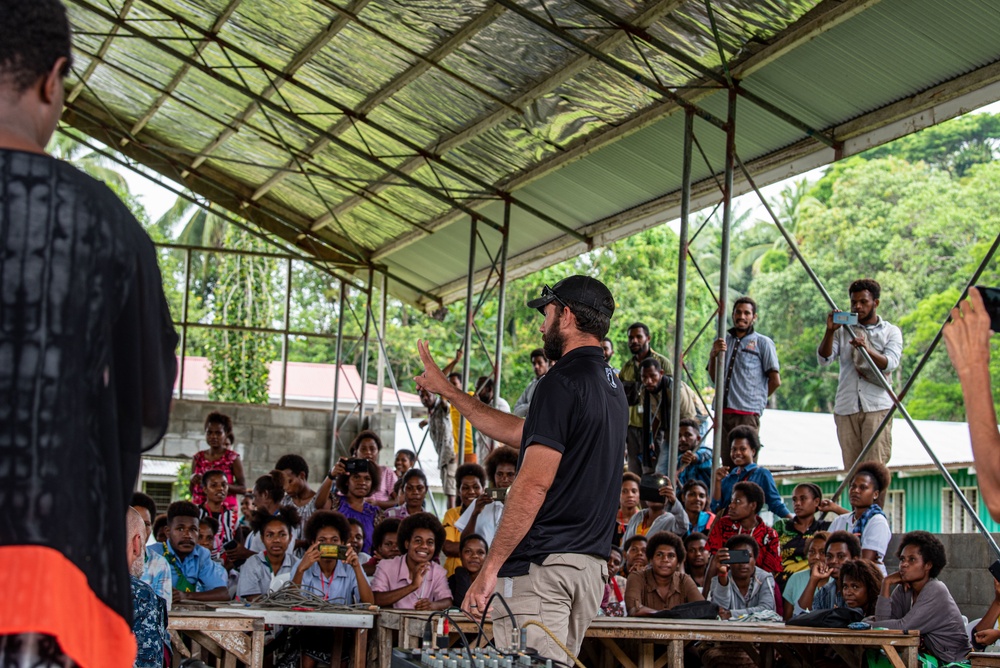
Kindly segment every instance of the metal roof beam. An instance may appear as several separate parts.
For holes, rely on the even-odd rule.
[[[80,76],[80,81],[66,94],[66,101],[71,102],[75,100],[84,89],[87,81],[96,69],[98,62],[102,60],[109,49],[113,40],[117,34],[119,29],[117,26],[112,26],[110,31],[103,41],[97,52],[97,59],[91,58],[91,61]],[[124,20],[134,4],[135,0],[126,0],[119,11],[117,16],[121,19]]]
[[[166,86],[163,92],[146,111],[131,128],[130,136],[135,136],[143,129],[165,103],[171,98],[174,91],[187,74],[190,68],[187,64],[182,64]],[[215,20],[207,35],[195,45],[194,56],[200,56],[211,43],[239,6],[243,0],[231,0]],[[157,7],[151,3],[147,3],[155,8]],[[128,142],[128,138],[122,141]]]
[[[581,54],[568,61],[561,69],[538,83],[511,101],[511,106],[524,108],[594,64],[597,60],[588,54]],[[432,148],[443,154],[472,140],[513,116],[507,109],[498,109],[473,123],[454,135],[436,141]],[[684,0],[655,0],[630,19],[633,25],[647,27],[682,4]],[[383,257],[425,236],[425,233],[416,232],[394,241],[378,249],[373,257]],[[596,49],[607,52],[612,51],[628,41],[628,35],[623,31],[617,30],[594,45]],[[440,218],[425,225],[429,234],[455,219],[455,215]],[[413,171],[423,163],[418,159],[413,159],[400,165],[399,170]],[[367,189],[371,192],[379,192],[389,186],[378,182]],[[334,209],[337,214],[344,213],[350,199]]]
[[[350,265],[369,264],[368,258],[353,256],[343,249],[332,247],[342,242],[335,237],[323,237],[302,228],[309,220],[272,202],[252,203],[248,202],[249,188],[225,175],[205,166],[198,170],[192,170],[173,156],[132,140],[119,151],[204,197],[272,232],[321,259]],[[64,121],[109,146],[116,146],[127,134],[119,122],[105,111],[81,98],[66,107]],[[190,172],[186,178],[180,177],[183,171]]]
[[[437,164],[459,177],[501,198],[509,198],[510,194],[482,180],[478,176],[464,168],[449,163],[439,154],[419,146],[400,134],[365,116],[359,116],[340,102],[313,88],[292,80],[293,84],[303,91],[338,109],[347,116],[363,123],[387,137],[411,150],[429,163]],[[277,105],[239,84],[219,75],[211,68],[162,43],[158,38],[149,35],[95,6],[86,0],[71,0],[76,4],[83,6],[113,23],[120,25],[137,37],[152,44],[177,59],[187,63],[263,105],[280,113],[293,122],[321,135],[326,135],[325,129],[304,120],[298,115]],[[378,158],[336,137],[331,137],[332,142],[363,159],[378,165],[386,171],[412,183],[429,194],[498,230],[502,228],[501,224],[482,217],[463,203],[413,178],[409,175],[389,166]],[[282,78],[281,71],[263,61],[250,52],[216,36],[214,40],[222,48],[235,54],[275,77]],[[581,241],[588,241],[584,236],[549,215],[530,205],[512,198],[513,203],[548,224]],[[193,31],[207,36],[204,29],[181,15],[150,0],[144,0],[166,16]]]
[[[335,37],[349,22],[345,17],[338,17],[323,31],[314,37],[304,49],[297,54],[283,71],[281,75],[274,79],[259,95],[270,100],[287,81],[291,81],[297,71],[304,65]],[[218,137],[201,150],[205,157],[200,157],[192,162],[192,167],[197,168],[207,159],[207,155],[215,151],[231,137],[261,108],[257,102],[251,102],[242,112],[235,117],[232,123],[233,128],[226,128]],[[351,8],[359,12],[371,0],[355,0]]]
[[[440,60],[449,55],[471,39],[477,33],[506,11],[503,7],[494,3],[462,27],[428,54],[425,59],[416,63],[395,77],[385,86],[353,110],[359,117],[369,113],[429,70],[431,62]],[[279,172],[271,177],[254,192],[252,199],[257,200],[287,177],[287,173]],[[327,128],[326,134],[337,136],[352,128],[353,124],[350,118],[343,118]],[[322,136],[305,149],[306,153],[314,156],[329,145],[329,138]],[[291,160],[288,165],[295,165]]]
[[[86,0],[70,0],[76,4],[81,6],[109,21],[116,22],[136,37],[154,46],[177,60],[187,63],[220,83],[253,100],[312,132],[322,135],[326,134],[322,128],[304,120],[293,112],[269,100],[262,97],[238,83],[222,76],[212,68],[187,57],[182,53],[123,21],[118,21],[114,16],[95,6]],[[502,225],[482,216],[466,205],[394,168],[378,158],[337,137],[326,135],[332,143],[361,159],[369,162],[397,176],[433,197],[468,215],[473,216],[497,230],[502,229]],[[243,51],[232,46],[234,52],[270,72],[275,68],[243,55]],[[400,142],[419,149],[394,133],[387,131],[387,136]],[[304,89],[334,106],[341,105],[320,94]],[[572,236],[580,236],[577,232],[558,223],[554,223]],[[439,157],[425,153],[427,158],[436,161],[441,161]],[[534,214],[546,218],[545,214],[538,212]],[[349,244],[344,246],[344,252],[348,252]],[[249,194],[244,201],[250,203]],[[456,170],[446,165],[452,172]],[[524,208],[530,207],[519,203]]]
[[[879,0],[824,0],[806,15],[803,20],[788,27],[770,43],[738,60],[730,68],[733,76],[743,78],[792,48],[808,41],[875,4]],[[587,138],[501,184],[507,190],[513,191],[591,152],[604,145],[641,129],[676,111],[680,107],[670,101],[644,109],[633,117],[598,136]],[[423,234],[413,233],[376,249],[371,257],[380,262],[392,253],[422,238]],[[461,216],[453,212],[449,212],[427,223],[425,227],[435,230],[448,224]],[[695,102],[716,91],[702,90],[688,98]],[[848,137],[841,130],[835,128],[833,134],[842,141]],[[489,202],[485,200],[469,203],[471,207],[483,206]],[[633,19],[633,25],[641,25]]]
[[[704,66],[688,54],[656,37],[643,28],[632,25],[593,0],[573,0],[578,4],[593,12],[619,29],[637,37],[661,52],[681,62],[686,66],[717,83],[728,87],[729,83],[725,77]],[[755,94],[742,88],[737,80],[733,87],[737,94],[757,106],[819,141],[833,147],[837,146],[835,140],[785,111]]]

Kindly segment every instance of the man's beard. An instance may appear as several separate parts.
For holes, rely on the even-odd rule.
[[[144,569],[144,558],[143,554],[139,554],[132,562],[129,566],[129,570],[131,575],[139,579],[143,575]]]
[[[543,349],[546,359],[552,362],[559,360],[563,356],[564,338],[559,328],[560,320],[558,317],[551,328],[543,335]]]

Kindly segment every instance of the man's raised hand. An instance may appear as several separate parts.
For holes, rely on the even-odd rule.
[[[417,345],[420,358],[424,368],[422,373],[418,374],[414,379],[418,387],[435,394],[444,394],[451,386],[446,377],[431,355],[427,342],[423,340],[418,340]]]

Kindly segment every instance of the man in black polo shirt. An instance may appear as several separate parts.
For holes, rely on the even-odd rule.
[[[531,618],[543,622],[575,655],[601,602],[620,489],[628,408],[621,382],[604,360],[601,346],[615,308],[612,294],[599,280],[584,276],[570,276],[551,288],[545,286],[540,297],[527,303],[546,316],[541,328],[546,357],[557,364],[539,380],[526,420],[498,411],[452,388],[433,360],[424,341],[417,343],[425,369],[416,379],[418,385],[443,395],[480,431],[499,442],[520,444],[517,478],[508,493],[504,514],[481,571],[461,606],[476,617],[483,615],[487,598],[496,590],[506,599],[519,626]],[[540,628],[528,627],[528,644],[546,657],[566,661],[562,651]],[[494,638],[509,639],[512,623],[499,606],[493,606]]]

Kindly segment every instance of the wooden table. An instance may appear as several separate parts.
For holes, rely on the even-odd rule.
[[[990,653],[974,652],[969,655],[970,662],[973,667],[1000,667],[1000,653]]]
[[[598,617],[587,630],[586,639],[596,639],[617,664],[630,668],[658,668],[683,664],[684,644],[694,641],[708,641],[739,644],[761,666],[773,666],[775,649],[779,650],[783,659],[793,666],[809,666],[808,655],[802,650],[815,645],[828,646],[841,655],[851,648],[883,649],[895,668],[916,668],[920,634],[886,630],[853,631],[846,629],[824,629],[786,626],[782,624],[744,623],[721,621]],[[623,640],[638,646],[638,652],[628,653],[622,649]],[[659,657],[655,656],[655,645],[667,645],[666,653]]]
[[[919,634],[896,631],[853,631],[845,629],[820,629],[786,626],[782,624],[751,624],[717,621],[597,617],[588,629],[583,652],[590,652],[588,665],[621,666],[628,668],[658,668],[683,665],[684,644],[696,641],[710,641],[740,645],[761,666],[773,666],[775,650],[792,666],[809,666],[808,652],[803,651],[812,646],[829,646],[840,654],[859,649],[883,649],[895,668],[916,668]],[[392,647],[415,648],[420,646],[428,613],[408,611],[384,610],[379,615],[378,639],[382,668],[388,668]],[[458,629],[467,634],[475,634],[478,628],[470,621],[459,620]],[[666,644],[666,651],[657,657],[655,648]],[[486,623],[487,636],[492,634],[491,624]],[[856,657],[852,656],[848,663],[856,663]]]
[[[264,648],[264,625],[325,627],[337,630],[356,629],[353,654],[357,666],[366,666],[367,659],[368,630],[374,628],[375,612],[328,612],[257,608],[233,604],[215,604],[208,610],[195,611],[179,610],[170,613],[168,630],[182,631],[198,644],[222,659],[224,668],[235,668],[237,659],[251,668],[261,668],[263,664]],[[337,650],[342,647],[338,634],[338,642],[332,643]],[[334,653],[334,665],[339,665],[339,657]]]

